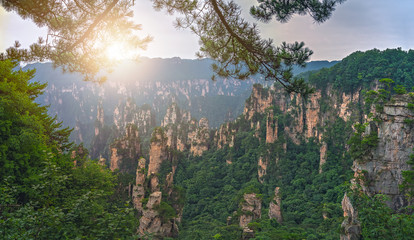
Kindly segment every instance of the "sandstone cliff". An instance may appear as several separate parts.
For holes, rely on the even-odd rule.
[[[269,212],[268,214],[269,218],[273,218],[277,220],[277,222],[282,223],[283,221],[281,203],[282,203],[280,193],[280,188],[278,187],[276,187],[274,192],[274,196],[269,206]]]
[[[391,199],[387,203],[395,212],[408,204],[402,192],[400,191],[399,186],[403,182],[402,172],[411,169],[407,163],[413,151],[414,141],[414,129],[412,123],[414,116],[413,111],[408,108],[408,104],[412,102],[410,95],[396,95],[392,100],[385,104],[384,109],[382,113],[377,114],[378,121],[372,122],[367,130],[367,133],[373,133],[377,135],[378,141],[376,146],[360,159],[355,159],[353,169],[357,178],[363,180],[359,183],[362,185],[364,192],[370,196],[377,194],[382,194],[386,195]]]
[[[110,115],[112,115],[112,119],[104,114],[104,109],[101,102],[97,107],[97,114],[94,126],[95,130],[91,146],[91,158],[97,158],[103,155],[104,158],[111,158],[112,152],[115,151],[111,145],[116,139],[123,138],[125,134],[128,130],[128,126],[133,125],[137,128],[139,136],[144,137],[148,137],[155,126],[155,115],[148,105],[144,105],[139,108],[130,98],[126,103],[118,104]],[[111,125],[113,121],[114,125]]]
[[[407,202],[405,195],[401,191],[399,186],[403,181],[402,172],[411,169],[407,163],[413,151],[414,141],[414,129],[412,123],[414,119],[414,113],[408,106],[412,103],[413,99],[409,94],[404,95],[396,95],[388,102],[384,106],[382,112],[378,112],[374,114],[375,121],[370,121],[363,135],[364,138],[370,137],[371,144],[367,151],[355,159],[353,164],[354,178],[351,183],[361,185],[362,192],[372,197],[377,194],[386,195],[390,199],[385,203],[395,212],[412,203]],[[360,239],[361,226],[358,220],[358,212],[353,206],[347,195],[345,193],[342,204],[345,219],[342,224],[342,230],[341,239],[345,240],[356,239]]]
[[[137,126],[141,135],[149,135],[153,127],[155,127],[155,115],[153,111],[149,105],[145,105],[138,107],[132,99],[128,99],[125,103],[118,104],[115,108],[113,112],[113,120],[114,124],[118,130],[122,130],[126,128],[127,125],[132,124]]]
[[[208,119],[204,118],[201,118],[198,124],[198,126],[195,132],[194,137],[189,137],[189,141],[191,142],[190,152],[195,155],[197,156],[201,156],[202,155],[204,151],[208,150],[209,147],[208,144],[210,136],[209,129],[209,124]]]
[[[193,155],[200,156],[205,151],[209,149],[210,132],[208,118],[201,118],[198,122],[194,119],[192,119],[190,113],[187,111],[180,109],[176,103],[173,103],[167,110],[167,112],[162,122],[162,126],[166,132],[167,142],[168,147],[176,150],[181,151],[189,150]]]
[[[110,164],[110,168],[113,172],[116,168],[117,169],[122,172],[130,172],[135,171],[137,162],[141,154],[140,147],[141,149],[139,134],[137,127],[134,125],[127,125],[125,134],[122,138],[115,140],[111,145]]]
[[[342,222],[341,227],[342,230],[340,238],[342,240],[356,240],[360,239],[361,226],[359,221],[358,220],[358,213],[353,206],[349,198],[346,193],[342,201],[342,208],[344,212],[344,216],[345,220]]]
[[[171,172],[165,176],[165,182],[160,174],[161,166],[166,163],[171,163],[171,158],[169,157],[168,142],[167,136],[162,127],[154,128],[151,140],[149,155],[150,160],[148,166],[148,173],[145,173],[145,160],[141,159],[137,170],[136,181],[133,198],[134,206],[141,215],[139,221],[140,223],[138,231],[142,234],[151,234],[156,239],[162,239],[166,237],[175,237],[178,233],[178,224],[181,219],[182,206],[179,204],[169,204],[177,202],[178,197],[174,190],[173,182],[176,166],[171,166]],[[163,192],[167,199],[162,199]],[[146,205],[142,204],[147,200]]]
[[[166,219],[160,212],[160,206],[162,203],[162,193],[158,191],[159,192],[154,192],[149,196],[147,204],[142,216],[140,219],[140,224],[138,230],[140,234],[152,234],[155,239],[162,239],[166,237],[172,237],[178,234],[178,227],[175,219]]]
[[[329,150],[329,146],[324,138],[326,133],[326,126],[331,126],[339,117],[345,122],[352,120],[353,121],[361,118],[362,111],[356,106],[362,102],[360,94],[361,89],[346,94],[327,86],[324,90],[319,90],[305,98],[299,94],[288,93],[281,87],[264,88],[258,84],[254,84],[251,96],[246,101],[242,118],[249,122],[250,128],[255,130],[254,136],[270,144],[282,142],[285,149],[287,140],[297,144],[312,139],[320,144],[320,172],[322,172],[322,166],[329,160],[327,155]],[[238,130],[233,122],[229,122],[222,124],[215,134],[214,142],[218,149],[222,148],[227,145],[231,148],[234,144],[234,137]],[[264,118],[265,122],[260,120]]]
[[[133,201],[134,207],[139,212],[137,213],[142,214],[143,209],[143,205],[142,200],[144,199],[145,195],[145,181],[146,177],[145,170],[146,161],[144,158],[140,158],[138,164],[138,166],[136,172],[136,179],[135,184],[133,187],[132,199]]]
[[[158,173],[161,166],[162,162],[166,160],[168,156],[167,153],[167,137],[164,132],[161,128],[156,128],[153,133],[152,135],[150,147],[150,157],[148,169],[148,177],[149,175]]]
[[[241,205],[241,214],[239,218],[239,226],[243,228],[247,226],[250,222],[261,217],[261,212],[262,204],[261,199],[259,199],[255,193],[247,193],[243,195],[243,199]]]

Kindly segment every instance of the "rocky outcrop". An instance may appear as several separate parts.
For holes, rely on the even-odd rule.
[[[119,169],[120,161],[120,156],[119,158],[117,151],[118,153],[118,149],[114,147],[112,148],[111,149],[110,167],[111,171],[116,171],[114,170]]]
[[[200,156],[202,155],[204,151],[208,150],[208,143],[210,138],[209,129],[209,124],[207,119],[205,118],[201,118],[198,124],[198,128],[196,129],[194,137],[189,137],[189,141],[191,142],[190,152],[194,155],[196,156]]]
[[[274,114],[273,109],[269,109],[268,113],[267,111],[266,126],[266,143],[273,143],[277,140],[278,128],[278,123],[277,118],[274,117]]]
[[[276,187],[274,192],[274,196],[272,200],[269,205],[269,211],[268,215],[271,220],[272,218],[276,219],[278,223],[282,223],[283,221],[281,209],[281,203],[280,188],[278,187]]]
[[[357,180],[362,179],[360,183],[365,193],[370,196],[377,194],[387,195],[391,199],[386,204],[395,211],[397,211],[408,204],[403,193],[400,190],[399,186],[403,180],[402,172],[411,169],[407,163],[413,151],[414,141],[414,129],[411,123],[414,119],[414,114],[408,107],[408,103],[412,102],[410,95],[398,95],[385,105],[383,112],[377,115],[379,121],[370,123],[367,134],[376,134],[378,137],[378,144],[360,159],[355,159],[353,169]]]
[[[341,99],[342,101],[336,106],[334,107],[337,107],[339,111],[339,117],[340,117],[346,121],[349,120],[353,112],[353,110],[351,107],[351,103],[358,102],[360,97],[360,90],[362,89],[358,89],[357,91],[349,93],[342,93],[342,97]]]
[[[155,125],[155,115],[149,105],[145,105],[138,107],[132,99],[128,99],[126,102],[117,106],[116,107],[113,113],[113,121],[117,129],[122,131],[124,129],[130,124],[136,125],[138,127],[140,135],[148,135],[152,129]]]
[[[326,163],[327,155],[327,146],[326,142],[322,142],[321,144],[320,151],[320,158],[319,169],[319,173],[322,173],[323,169],[322,171],[322,166]]]
[[[171,124],[177,124],[183,122],[190,122],[191,118],[191,114],[187,111],[182,110],[178,107],[177,103],[174,103],[170,105],[162,121],[161,125],[162,127],[166,127]]]
[[[250,97],[246,100],[243,118],[247,120],[254,135],[258,138],[265,137],[265,141],[269,144],[281,142],[282,149],[286,151],[289,141],[299,145],[302,141],[314,141],[320,144],[320,168],[319,172],[322,173],[322,166],[329,160],[327,155],[329,146],[326,141],[325,131],[336,122],[340,121],[339,117],[346,121],[361,119],[361,109],[356,106],[363,101],[360,96],[361,89],[347,93],[343,93],[330,86],[304,97],[300,94],[288,93],[280,86],[276,86],[269,88],[263,88],[260,84],[255,84]],[[234,143],[235,132],[239,130],[234,128],[238,124],[230,123],[226,123],[220,126],[216,133],[215,140],[218,149],[222,148],[226,145],[232,147]],[[346,146],[344,143],[341,150],[345,151]],[[261,121],[265,117],[265,122]],[[265,136],[263,134],[265,128]]]
[[[174,219],[165,219],[160,214],[158,209],[161,204],[162,200],[162,193],[158,191],[152,193],[149,197],[146,205],[146,209],[144,210],[139,222],[139,227],[138,232],[141,234],[152,234],[155,239],[162,239],[165,237],[171,237],[175,236],[178,232],[178,227]]]
[[[266,175],[267,171],[267,167],[269,163],[267,159],[268,158],[260,157],[258,161],[258,179],[260,183],[263,183],[264,181],[263,177]]]
[[[361,230],[361,226],[359,221],[358,220],[358,214],[357,212],[354,208],[349,197],[345,194],[343,199],[342,202],[342,208],[344,212],[344,216],[345,220],[342,222],[341,227],[341,232],[340,239],[343,240],[356,240],[360,239]]]
[[[266,109],[272,106],[273,98],[271,94],[270,95],[268,89],[264,89],[262,85],[258,84],[254,84],[256,85],[253,85],[252,93],[248,100],[246,100],[246,104],[243,113],[247,120],[251,120],[256,113],[264,113]]]
[[[247,227],[248,223],[252,221],[261,217],[261,210],[262,204],[261,199],[259,199],[255,193],[248,193],[244,194],[243,199],[241,205],[241,214],[239,220],[239,226],[243,228]]]
[[[317,91],[317,92],[311,95],[306,103],[306,131],[305,136],[306,138],[317,137],[319,136],[318,125],[323,123],[322,122],[320,118],[320,107],[321,91]]]
[[[71,159],[75,168],[78,167],[83,166],[83,165],[88,154],[88,150],[81,144],[79,145],[75,146],[74,147],[71,153]]]
[[[221,125],[218,131],[216,132],[215,137],[215,141],[217,145],[217,148],[220,149],[227,145],[230,147],[233,147],[234,145],[234,139],[236,131],[234,128],[233,130],[230,123],[226,123],[222,125]]]
[[[198,122],[194,119],[192,119],[190,113],[186,111],[180,109],[177,104],[173,103],[167,110],[167,112],[162,122],[162,126],[164,127],[167,139],[167,146],[171,148],[176,150],[181,151],[189,150],[193,155],[200,156],[205,151],[209,149],[208,143],[210,139],[210,134],[209,123],[207,118],[201,118]]]
[[[119,139],[114,141],[111,145],[110,164],[110,169],[113,171],[117,169],[122,172],[128,172],[135,171],[137,162],[141,154],[140,148],[140,141],[138,129],[135,125],[128,125],[126,129],[126,133],[123,137]]]
[[[144,158],[140,158],[138,162],[138,165],[136,173],[136,177],[135,186],[133,187],[133,191],[132,196],[134,207],[139,212],[137,213],[142,214],[143,208],[142,200],[144,199],[145,195],[145,188],[144,188],[146,176],[145,169],[146,161]]]
[[[403,181],[402,172],[411,169],[407,162],[413,152],[414,140],[414,129],[412,123],[414,120],[414,113],[408,106],[413,102],[413,98],[408,95],[396,95],[390,101],[384,105],[383,111],[379,113],[375,113],[376,121],[369,122],[363,137],[374,136],[378,138],[369,138],[373,141],[372,146],[365,154],[354,160],[353,170],[355,174],[352,183],[357,183],[361,186],[362,192],[372,197],[377,194],[386,195],[390,200],[385,202],[395,213],[410,204],[404,195],[400,190],[399,186]],[[342,224],[341,240],[360,239],[361,225],[358,219],[358,211],[353,207],[349,198],[346,193],[341,203],[345,219]]]
[[[161,166],[162,162],[166,160],[168,156],[167,153],[167,138],[162,128],[156,128],[153,133],[152,135],[150,147],[150,157],[148,169],[148,177],[149,175],[158,173]]]
[[[171,206],[166,202],[178,202],[174,190],[173,183],[176,166],[172,166],[172,171],[164,177],[166,178],[163,184],[160,173],[161,166],[164,161],[168,161],[167,142],[167,138],[162,128],[160,127],[155,129],[152,135],[150,149],[150,161],[148,167],[148,172],[145,180],[145,173],[141,169],[139,177],[141,179],[138,181],[138,169],[137,172],[137,184],[136,188],[138,189],[138,182],[142,182],[142,180],[149,182],[147,189],[143,188],[145,194],[146,190],[149,192],[148,201],[142,211],[142,216],[140,219],[140,224],[138,230],[140,234],[151,234],[156,239],[163,239],[166,237],[175,237],[178,233],[178,228],[177,224],[180,220],[182,210],[182,206],[176,205]],[[162,196],[167,198],[163,203]],[[171,211],[174,211],[175,215],[171,215]],[[146,198],[141,198],[142,203]],[[146,166],[143,162],[141,166]]]

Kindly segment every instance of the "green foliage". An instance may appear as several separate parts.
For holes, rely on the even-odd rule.
[[[388,78],[384,78],[378,81],[383,84],[383,86],[377,90],[370,90],[365,93],[365,99],[366,103],[365,108],[366,106],[366,111],[369,112],[370,106],[374,104],[376,111],[380,113],[381,112],[383,111],[384,104],[390,100],[391,98],[391,86],[394,82],[394,81]],[[401,88],[397,88],[397,90],[402,91],[402,89]]]
[[[163,222],[166,222],[173,218],[177,216],[175,209],[169,204],[167,202],[163,201],[161,201],[161,203],[153,209],[158,212]]]
[[[365,89],[371,88],[374,82],[385,77],[394,80],[396,85],[401,85],[409,89],[414,86],[413,69],[414,62],[412,61],[414,54],[413,50],[404,51],[399,48],[395,49],[389,49],[382,51],[375,49],[364,52],[358,51],[351,54],[345,58],[339,63],[328,69],[327,68],[310,74],[308,78],[311,83],[316,85],[316,87],[322,89],[326,88],[328,84],[332,84],[333,88],[347,92],[354,92],[360,88]]]
[[[87,158],[87,151],[80,145],[69,149],[68,135],[70,131],[66,129],[60,129],[61,125],[47,115],[47,108],[34,103],[35,98],[39,95],[44,87],[36,82],[29,83],[35,71],[12,70],[18,65],[9,61],[0,61],[0,127],[0,236],[4,239],[130,239],[137,238],[136,233],[137,220],[133,208],[113,197],[115,188],[118,184],[117,178],[113,173]]]
[[[256,239],[307,239],[335,239],[339,239],[339,226],[343,219],[340,202],[346,188],[343,183],[349,180],[352,176],[351,166],[352,162],[346,151],[346,144],[347,134],[351,134],[351,125],[338,118],[334,125],[325,127],[326,135],[324,140],[328,143],[327,161],[323,168],[323,172],[319,174],[320,146],[311,139],[307,142],[303,142],[297,145],[280,135],[278,141],[272,144],[268,144],[254,137],[255,131],[251,129],[247,121],[242,118],[231,124],[231,129],[237,129],[233,148],[226,147],[218,150],[209,150],[200,157],[191,157],[180,161],[177,167],[175,178],[175,184],[183,187],[186,191],[186,202],[184,207],[182,227],[178,239],[239,239],[241,235],[241,229],[237,227],[239,213],[239,204],[243,199],[243,193],[256,193],[262,200],[262,219],[251,223],[255,231]],[[267,215],[267,209],[274,196],[274,190],[276,186],[280,187],[280,195],[282,199],[283,224],[279,224],[273,219],[265,219]],[[259,184],[257,170],[257,162],[260,157],[268,159],[267,174],[263,178],[264,182]],[[292,122],[280,110],[274,109],[275,116],[278,120],[279,130]],[[258,116],[256,120],[265,122],[265,115]],[[227,226],[227,219],[230,215],[232,219]],[[324,220],[322,212],[329,217]],[[288,149],[282,149],[285,142]],[[228,159],[232,163],[225,163]]]
[[[397,213],[392,213],[392,210],[384,203],[388,200],[385,196],[378,194],[370,197],[362,193],[361,194],[360,189],[354,192],[350,195],[353,200],[354,207],[358,210],[358,219],[361,223],[361,234],[364,239],[410,239],[414,234],[414,218],[411,214]]]
[[[197,56],[211,58],[218,61],[211,66],[215,74],[211,79],[232,77],[243,80],[255,74],[260,74],[267,80],[277,81],[289,91],[299,92],[306,95],[310,89],[304,81],[293,78],[293,66],[304,66],[313,52],[304,46],[303,42],[288,43],[284,42],[279,46],[275,46],[271,40],[261,38],[256,24],[248,22],[240,15],[241,8],[236,2],[227,2],[214,0],[199,4],[192,1],[185,2],[173,0],[168,2],[157,0],[153,4],[158,9],[166,9],[171,12],[177,11],[185,16],[177,21],[177,27],[188,27],[200,37],[200,51]],[[318,23],[328,18],[334,9],[330,7],[343,0],[329,0],[322,4],[315,4],[319,2],[306,0],[304,1],[295,1],[291,4],[285,4],[279,1],[273,1],[268,4],[275,8],[284,7],[284,12],[276,11],[285,20],[294,13],[304,14],[309,13]],[[255,8],[254,13],[263,13],[265,9]]]
[[[399,95],[403,94],[406,94],[407,92],[407,91],[403,85],[396,85],[398,86],[394,87],[394,90],[396,94],[401,94]]]
[[[113,192],[113,188],[116,183],[114,176],[107,170],[89,160],[84,168],[77,168],[64,174],[61,169],[53,165],[43,168],[43,178],[40,184],[31,186],[36,191],[31,194],[30,202],[20,205],[14,188],[7,183],[0,188],[2,196],[0,204],[3,208],[0,217],[0,234],[6,239],[18,239],[39,238],[43,239],[82,238],[94,239],[105,238],[127,238],[135,235],[137,223],[133,208],[124,204],[108,201]]]
[[[378,142],[378,137],[377,132],[375,132],[372,128],[370,133],[364,136],[366,129],[369,124],[369,123],[362,124],[358,123],[354,125],[355,129],[355,131],[348,142],[350,146],[350,153],[353,159],[359,161],[363,161],[363,156],[375,147],[377,146]]]
[[[261,3],[257,6],[251,7],[250,12],[254,17],[262,21],[268,22],[274,17],[279,21],[283,22],[287,22],[294,14],[304,14],[309,13],[313,19],[317,22],[323,22],[330,18],[332,12],[337,4],[341,4],[344,0],[313,1],[311,0],[299,0],[297,1],[286,2],[282,1],[276,2],[258,2]]]
[[[152,143],[155,142],[162,142],[166,141],[166,137],[167,138],[162,127],[157,127],[153,130],[150,142]]]
[[[402,171],[403,181],[403,182],[400,186],[400,188],[405,194],[409,202],[414,198],[414,154],[412,154],[411,153],[410,158],[407,162],[411,167],[411,169],[406,171]]]
[[[29,62],[43,62],[48,60],[53,61],[55,66],[62,66],[65,71],[78,72],[83,73],[86,80],[94,80],[105,81],[103,77],[97,78],[98,73],[104,68],[111,69],[116,61],[108,58],[106,49],[109,49],[114,40],[122,41],[122,45],[129,46],[125,49],[131,49],[145,48],[151,37],[140,38],[135,32],[141,27],[135,23],[131,19],[133,15],[131,9],[134,5],[134,1],[106,1],[100,2],[85,0],[77,0],[76,3],[69,3],[61,1],[57,1],[52,4],[47,0],[39,0],[36,2],[22,2],[18,4],[10,0],[5,0],[0,2],[1,6],[7,11],[13,11],[19,15],[24,19],[30,19],[39,27],[45,27],[48,31],[50,37],[53,36],[53,41],[46,41],[41,37],[27,49],[22,49],[18,41],[5,52],[0,54],[0,60],[11,59]],[[99,38],[104,35],[108,38],[105,41]]]
[[[56,163],[62,159],[52,157],[59,152],[67,150],[70,146],[67,139],[71,131],[67,128],[60,129],[62,123],[56,123],[54,118],[47,115],[47,108],[40,106],[33,101],[40,94],[46,85],[35,82],[31,83],[29,82],[36,71],[13,71],[13,68],[17,67],[17,63],[9,61],[0,61],[0,159],[0,182],[9,177],[9,180],[20,186],[20,199],[25,202],[31,190],[24,187],[26,182],[35,183],[39,180],[39,175],[43,166],[45,159]]]

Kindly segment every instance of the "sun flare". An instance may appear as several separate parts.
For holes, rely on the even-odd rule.
[[[106,58],[111,61],[118,61],[136,59],[139,55],[139,51],[133,45],[132,47],[130,43],[120,40],[122,41],[112,41],[100,44],[99,45],[103,46],[103,53]]]
[[[108,59],[117,60],[117,61],[126,59],[129,57],[125,46],[121,43],[113,43],[107,47],[105,53]]]

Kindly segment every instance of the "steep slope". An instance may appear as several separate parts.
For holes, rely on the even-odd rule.
[[[353,191],[349,197],[345,193],[342,203],[345,219],[342,224],[341,240],[361,239],[361,235],[366,238],[373,237],[384,239],[399,239],[403,236],[412,235],[414,224],[413,218],[407,217],[406,213],[412,214],[408,207],[414,204],[406,190],[400,187],[404,182],[403,173],[412,170],[409,161],[413,153],[414,139],[414,113],[413,109],[414,94],[395,95],[374,114],[373,120],[367,121],[366,127],[354,136],[354,144],[360,147],[354,148],[354,161],[353,165],[354,177],[351,182]],[[377,228],[381,228],[381,225],[393,225],[392,219],[401,219],[393,224],[400,225],[396,230],[386,229],[373,235],[371,223]],[[387,211],[389,215],[387,220],[370,223],[368,218],[378,218],[375,214],[380,209]],[[372,201],[367,207],[363,202],[368,199]],[[384,200],[377,200],[378,197],[385,197]],[[362,217],[357,216],[360,211]],[[363,148],[364,151],[355,151]],[[395,214],[391,219],[391,213]]]
[[[159,113],[160,105],[137,107],[134,101],[118,102],[117,119],[122,119],[115,124],[103,117],[105,110],[96,109],[95,142],[103,142],[112,133],[115,145],[123,142],[128,132],[127,123],[139,126],[137,137],[124,146],[139,146],[140,153],[123,147],[121,152],[136,154],[131,158],[136,167],[129,172],[136,172],[136,177],[129,189],[133,189],[131,196],[140,218],[139,232],[153,234],[156,238],[173,237],[180,239],[246,239],[339,239],[341,233],[349,232],[356,233],[365,227],[358,225],[358,210],[352,197],[343,197],[349,188],[347,184],[353,176],[360,181],[365,193],[373,195],[383,192],[391,197],[389,204],[396,211],[408,203],[397,188],[401,181],[401,171],[410,169],[405,160],[412,152],[412,118],[407,97],[400,97],[384,106],[384,113],[376,111],[379,116],[368,126],[378,140],[376,147],[366,151],[363,161],[352,161],[348,140],[358,128],[353,124],[366,122],[373,117],[369,114],[372,110],[366,103],[365,90],[382,88],[381,77],[395,77],[396,86],[401,84],[409,88],[414,85],[406,74],[409,70],[406,63],[414,53],[397,50],[355,52],[332,68],[306,74],[308,80],[316,87],[316,91],[308,96],[288,93],[279,85],[264,87],[259,84],[252,84],[251,96],[247,98],[241,116],[214,129],[208,118],[196,119],[179,99],[165,107],[165,117],[158,116],[161,127],[156,127],[150,136],[150,131],[154,126],[154,112]],[[348,225],[341,225],[344,213],[344,208]],[[392,62],[383,60],[392,57]],[[163,104],[169,102],[165,96]]]
[[[210,68],[212,61],[207,59],[199,60],[187,60],[178,58],[164,59],[149,59],[145,58],[137,62],[125,62],[114,71],[108,78],[107,82],[101,85],[82,81],[82,77],[77,74],[62,74],[61,69],[54,69],[50,63],[39,63],[28,65],[25,69],[37,68],[37,73],[34,80],[48,84],[44,94],[38,98],[37,102],[43,105],[50,105],[49,113],[56,116],[67,126],[75,128],[71,138],[77,142],[84,142],[88,147],[94,135],[93,130],[95,120],[100,111],[105,114],[99,118],[104,119],[107,126],[114,124],[118,127],[128,123],[132,112],[122,112],[125,106],[133,104],[140,106],[146,104],[153,110],[154,118],[159,124],[169,105],[174,102],[178,103],[182,108],[189,110],[194,117],[198,118],[207,117],[211,126],[216,127],[225,121],[232,120],[242,112],[243,102],[247,98],[253,84],[262,80],[258,77],[244,81],[232,79],[219,79],[214,82],[210,80],[212,73]],[[319,61],[308,65],[310,69],[332,66],[335,62]],[[298,68],[293,71],[299,73],[307,69]],[[220,104],[220,108],[215,107]]]

